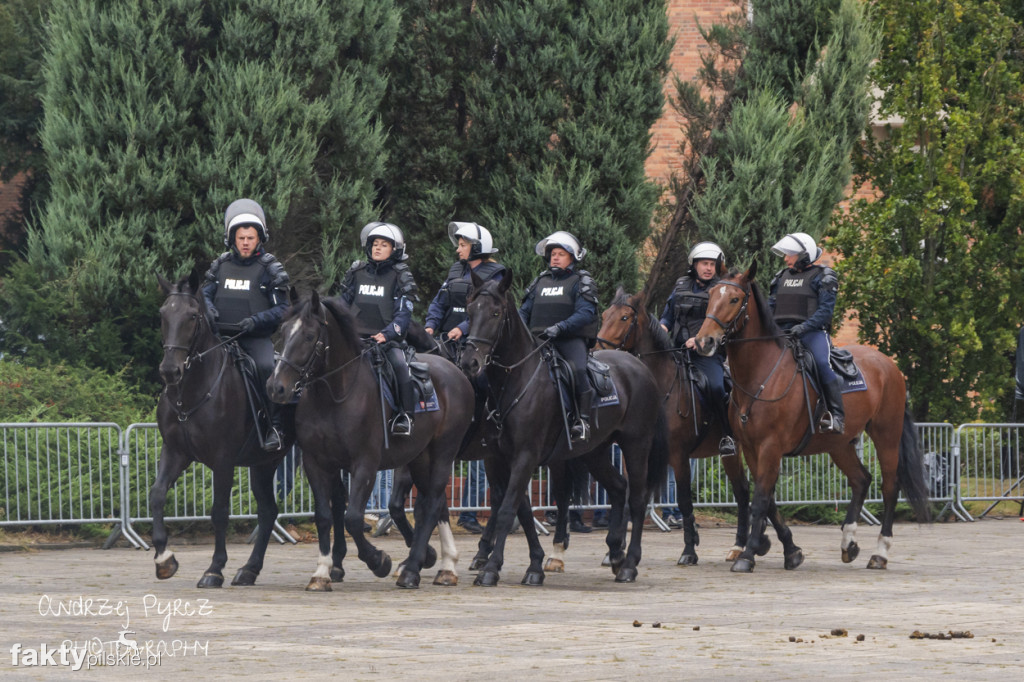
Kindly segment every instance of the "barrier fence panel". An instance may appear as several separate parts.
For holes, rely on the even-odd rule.
[[[1024,480],[1021,449],[1024,424],[998,423],[983,424],[965,424],[958,427],[954,444],[954,461],[958,461],[960,474],[959,497],[960,503],[972,501],[992,502],[979,516],[984,516],[1000,502],[1010,500],[1020,504],[1024,510]]]
[[[4,463],[0,469],[0,526],[51,524],[116,523],[121,520],[120,476],[117,453],[121,437],[121,427],[112,423],[0,423]]]

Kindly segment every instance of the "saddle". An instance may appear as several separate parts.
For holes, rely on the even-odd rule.
[[[258,437],[262,445],[263,436],[271,427],[271,406],[264,382],[262,382],[254,359],[236,342],[226,344],[227,351],[232,357],[242,376],[249,404],[259,435]]]
[[[435,390],[429,372],[429,366],[425,363],[415,361],[417,351],[409,345],[403,348],[410,371],[413,386],[417,394],[418,405],[416,411],[421,411],[420,406],[431,402],[435,397]],[[371,365],[376,373],[382,378],[385,390],[385,397],[394,408],[394,396],[398,395],[399,387],[394,371],[384,354],[384,348],[380,348],[378,353],[371,353]]]
[[[610,366],[596,359],[592,355],[588,355],[586,371],[590,385],[598,398],[612,395],[616,391],[611,375]],[[564,388],[570,396],[575,396],[575,377],[569,364],[558,352],[556,348],[550,347],[550,356],[545,352],[545,358],[548,362],[551,373],[558,384]]]

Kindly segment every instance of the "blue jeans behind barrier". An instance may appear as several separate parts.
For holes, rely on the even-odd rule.
[[[486,505],[486,479],[485,468],[483,460],[474,460],[467,463],[467,473],[462,491],[461,502],[461,507],[482,507]],[[458,522],[477,520],[477,511],[461,511],[459,517]]]
[[[375,483],[367,503],[366,510],[382,510],[387,511],[388,504],[393,485],[394,471],[392,470],[377,471]]]

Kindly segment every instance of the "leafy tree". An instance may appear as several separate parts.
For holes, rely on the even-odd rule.
[[[1024,180],[1022,56],[1024,34],[1019,3],[975,0],[918,4],[907,0],[882,0],[876,3],[876,19],[882,32],[882,52],[872,75],[881,93],[878,103],[879,118],[891,121],[881,138],[867,137],[857,159],[857,183],[869,182],[877,197],[853,202],[848,215],[837,217],[834,246],[841,254],[841,304],[856,310],[861,338],[894,358],[908,378],[917,419],[961,421],[1007,415],[1013,379],[1011,356],[1023,311],[1024,245],[1020,235],[1024,216]]]

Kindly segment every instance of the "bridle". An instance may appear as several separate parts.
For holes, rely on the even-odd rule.
[[[743,292],[744,298],[739,310],[736,315],[728,323],[724,323],[721,319],[709,312],[706,314],[706,318],[710,319],[719,325],[723,330],[723,340],[729,340],[731,336],[740,331],[743,327],[748,319],[747,310],[750,297],[750,288],[749,283],[745,286],[730,281],[720,280],[713,286],[724,285],[738,288]]]
[[[639,323],[639,309],[631,303],[627,302],[620,305],[629,308],[632,312],[632,319],[625,334],[618,344],[614,344],[610,341],[599,336],[597,337],[597,341],[602,344],[615,350],[624,350],[628,352],[633,352],[631,349],[627,348],[627,344],[633,333],[637,330]]]
[[[322,364],[329,346],[324,339],[327,330],[326,311],[321,303],[320,309],[322,314],[316,321],[317,325],[317,334],[312,351],[304,363],[300,366],[290,360],[282,352],[277,361],[293,370],[296,374],[296,379],[291,391],[297,393],[314,378],[314,374]],[[327,375],[321,375],[320,379]]]
[[[162,347],[165,352],[170,351],[184,351],[186,355],[183,365],[184,369],[188,370],[194,358],[201,361],[203,353],[196,353],[195,350],[199,339],[201,326],[205,323],[208,324],[206,316],[201,313],[197,315],[197,321],[193,328],[188,346],[164,343]],[[168,294],[170,296],[184,296],[189,298],[198,302],[196,295],[191,293],[178,291],[173,291]]]

